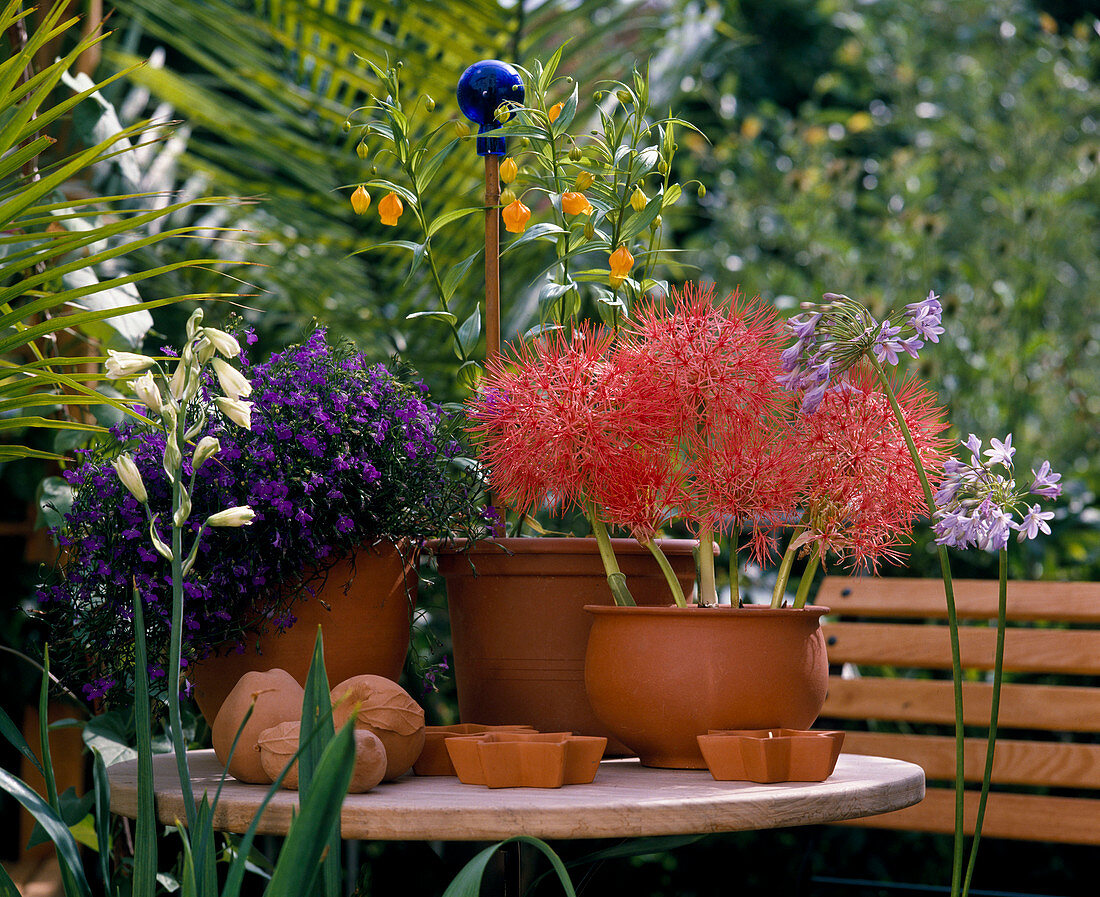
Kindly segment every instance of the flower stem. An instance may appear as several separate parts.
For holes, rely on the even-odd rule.
[[[656,560],[665,578],[676,605],[680,607],[687,607],[687,602],[680,584],[664,552],[653,539],[638,540],[649,550]]]
[[[698,533],[698,545],[699,591],[698,603],[702,606],[718,605],[715,574],[713,528],[709,526],[701,526]]]
[[[1003,671],[1003,663],[1007,608],[1007,579],[1008,557],[1007,548],[1002,548],[999,552],[999,593],[996,641],[990,715],[985,763],[972,843],[962,893],[963,897],[968,894],[976,862],[977,851],[982,829],[993,767],[999,712],[999,708]]]
[[[595,505],[591,502],[585,502],[585,513],[592,527],[607,576],[607,580],[616,606],[635,606],[636,604],[628,588],[625,575],[620,571],[606,526],[600,518]]]
[[[793,544],[799,532],[797,529],[782,559],[777,575],[770,607],[777,608],[781,606],[791,570],[797,551]]]
[[[168,672],[168,700],[170,732],[183,796],[186,821],[189,832],[195,834],[197,815],[188,764],[186,745],[184,741],[179,703],[184,601],[182,565],[183,561],[182,536],[182,526],[176,524],[175,515],[180,506],[182,498],[182,469],[176,469],[172,475],[172,573],[173,593]],[[166,434],[169,439],[175,439],[182,455],[184,444],[183,434],[186,426],[186,405],[182,403],[174,431]]]
[[[963,707],[962,702],[962,675],[958,620],[953,591],[953,581],[946,546],[939,544],[938,551],[948,616],[952,662],[956,758],[955,781],[955,824],[952,869],[951,897],[960,897],[963,864],[964,812],[963,801],[965,780]],[[874,356],[868,355],[868,359],[876,373],[898,422],[923,489],[930,514],[934,514],[936,505],[929,481],[905,418],[883,369]],[[982,787],[989,787],[987,774]]]
[[[798,608],[803,608],[806,603],[811,585],[820,562],[820,550],[815,550],[811,555],[800,581],[794,602],[793,607]]]

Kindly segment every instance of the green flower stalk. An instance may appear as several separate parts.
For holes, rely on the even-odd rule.
[[[209,516],[188,547],[184,545],[184,530],[191,513],[191,499],[197,468],[220,450],[217,438],[203,438],[192,452],[193,468],[189,483],[184,483],[183,462],[188,440],[205,426],[205,411],[200,408],[192,412],[191,401],[198,392],[204,368],[211,363],[226,396],[214,400],[228,419],[248,429],[252,404],[242,399],[252,388],[238,371],[214,353],[233,358],[241,351],[236,339],[223,331],[202,327],[203,311],[197,308],[187,323],[187,341],[170,379],[155,359],[132,353],[111,353],[107,365],[108,373],[115,378],[146,372],[131,386],[167,439],[162,464],[172,490],[170,545],[158,534],[157,519],[150,509],[147,491],[133,459],[125,453],[111,462],[121,482],[145,508],[153,549],[172,564],[172,619],[168,666],[169,726],[184,798],[187,827],[194,832],[198,818],[190,780],[179,702],[184,606],[184,581],[193,566],[203,534],[208,526],[241,526],[250,524],[254,515],[249,507],[230,508]]]

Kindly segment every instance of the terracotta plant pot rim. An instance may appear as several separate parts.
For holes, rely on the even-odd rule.
[[[802,608],[774,608],[767,606],[746,606],[738,608],[726,605],[704,607],[696,606],[680,607],[675,605],[659,606],[619,606],[585,605],[584,610],[590,614],[601,615],[674,617],[679,616],[706,617],[733,616],[757,619],[764,618],[788,617],[792,614],[820,617],[829,612],[829,607],[809,605]]]
[[[493,538],[480,540],[467,549],[467,539],[458,539],[446,542],[435,540],[425,544],[425,549],[434,554],[490,553],[499,554],[515,553],[574,554],[583,549],[597,555],[599,550],[596,539],[592,537],[557,537],[523,536],[519,537]],[[662,538],[656,540],[664,551],[691,553],[698,544],[697,540]],[[612,545],[616,551],[635,551],[648,554],[649,550],[632,538],[612,538]]]

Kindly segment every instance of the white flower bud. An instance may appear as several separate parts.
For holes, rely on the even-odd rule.
[[[148,496],[140,472],[131,456],[123,453],[111,462],[120,480],[125,487],[142,505],[148,502]]]
[[[246,401],[225,397],[217,397],[215,401],[221,413],[233,422],[246,429],[251,429],[251,412],[253,403]]]
[[[171,548],[159,538],[155,527],[156,517],[154,516],[149,523],[149,531],[151,540],[155,550],[163,557],[170,561],[174,558]]]
[[[155,364],[155,360],[148,356],[127,352],[118,352],[114,350],[108,350],[108,358],[105,364],[106,372],[111,379],[119,379],[140,373]]]
[[[198,332],[204,316],[202,308],[196,308],[190,317],[187,323],[186,328],[187,337],[189,341],[194,340]]]
[[[184,361],[182,359],[177,363],[173,373],[170,384],[170,391],[173,397],[178,401],[182,399],[187,383],[186,377],[187,371]]]
[[[232,358],[237,356],[240,352],[240,346],[238,341],[231,335],[221,330],[214,328],[208,327],[204,329],[204,336],[211,341],[219,353],[227,358]]]
[[[238,506],[229,508],[211,515],[205,520],[205,525],[212,527],[238,527],[251,525],[256,513],[248,506]]]
[[[170,480],[175,481],[179,475],[182,460],[181,453],[175,438],[175,434],[169,434],[166,444],[163,460],[163,468]]]
[[[173,526],[179,528],[183,526],[190,515],[192,507],[192,503],[187,488],[181,482],[180,487],[180,505],[176,510],[173,517]]]
[[[163,401],[160,389],[151,372],[147,372],[136,381],[131,381],[130,386],[140,400],[148,409],[151,414],[159,417],[162,413],[163,407]]]
[[[210,436],[206,436],[201,439],[195,448],[192,461],[193,465],[193,470],[198,470],[202,465],[207,460],[214,455],[220,450],[220,443],[217,438]]]
[[[196,354],[200,365],[204,365],[209,362],[216,352],[214,344],[209,339],[204,336],[198,343],[196,349]]]
[[[242,396],[246,397],[252,393],[252,386],[246,377],[238,370],[220,358],[215,358],[212,363],[222,389],[227,397],[238,400]]]

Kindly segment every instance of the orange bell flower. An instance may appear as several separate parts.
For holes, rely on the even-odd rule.
[[[634,258],[625,245],[621,245],[609,255],[609,265],[610,269],[609,284],[613,289],[620,286],[634,264]]]
[[[569,191],[562,194],[561,201],[562,211],[566,214],[572,215],[589,214],[594,210],[584,193]]]
[[[390,191],[378,204],[378,213],[383,224],[391,226],[396,225],[404,210],[403,203],[396,193]]]
[[[351,205],[355,214],[360,215],[364,214],[369,207],[371,200],[370,194],[367,191],[364,186],[360,185],[353,193],[350,198]]]
[[[517,199],[506,205],[502,212],[502,217],[507,231],[513,233],[523,233],[527,227],[527,222],[531,215],[530,209]]]
[[[555,122],[560,115],[564,107],[564,102],[560,102],[552,106],[548,111],[548,117],[551,123]]]

